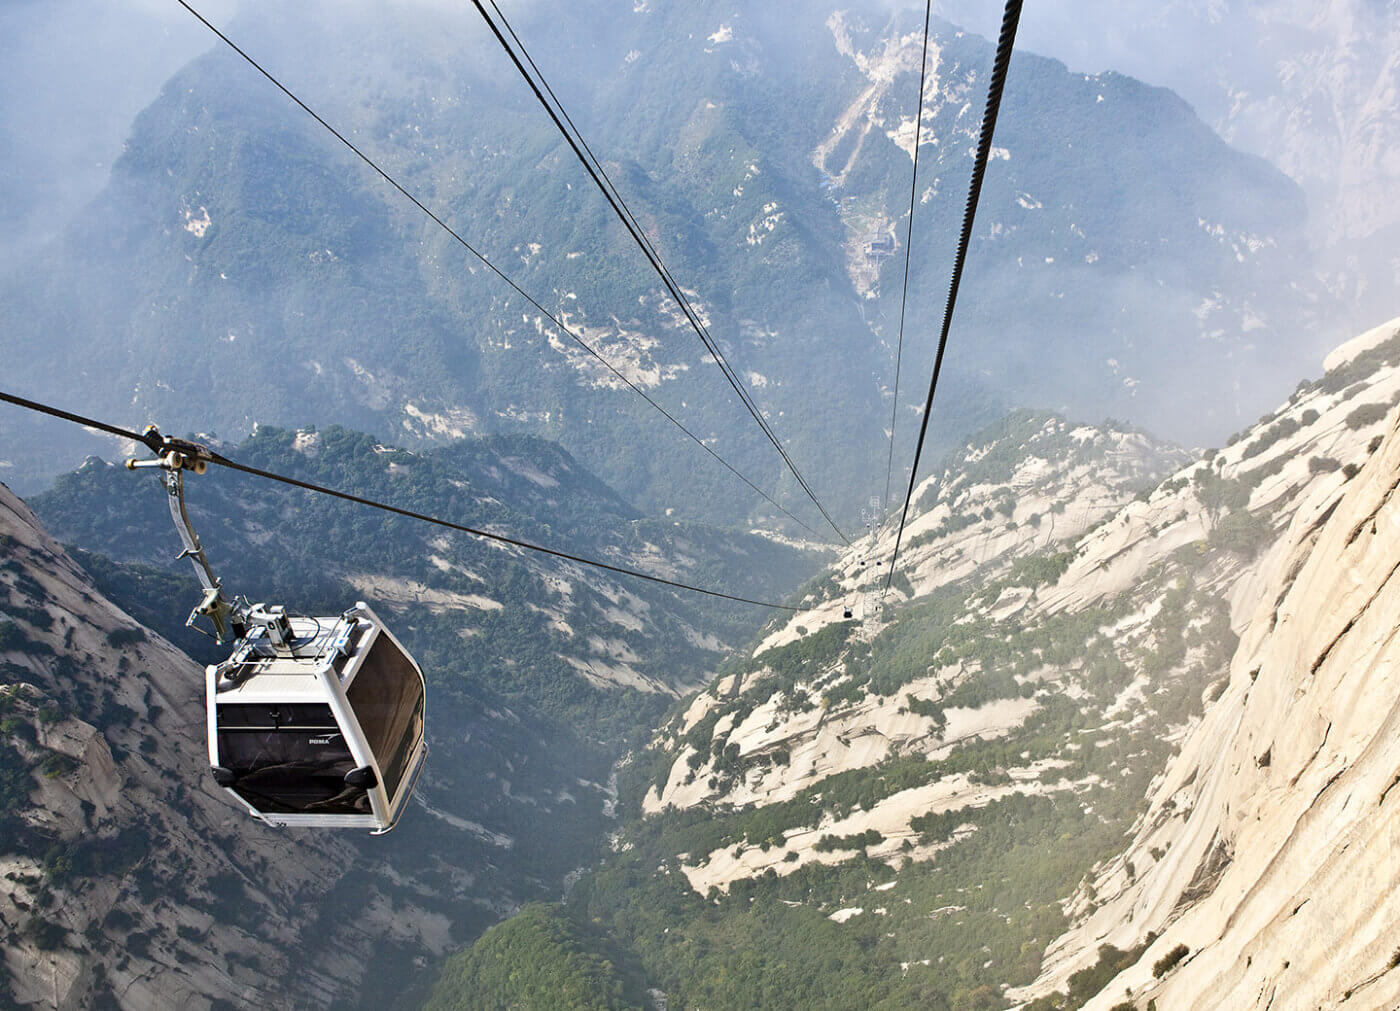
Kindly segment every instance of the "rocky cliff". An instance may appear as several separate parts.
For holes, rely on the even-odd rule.
[[[1400,710],[1395,617],[1400,596],[1400,514],[1392,497],[1400,482],[1400,443],[1394,411],[1387,412],[1368,459],[1350,478],[1339,472],[1303,486],[1276,544],[1230,588],[1242,641],[1230,664],[1229,682],[1149,794],[1149,804],[1125,853],[1099,868],[1090,900],[1087,889],[1076,898],[1077,924],[1049,949],[1041,991],[1095,960],[1103,943],[1129,950],[1155,934],[1155,940],[1087,1006],[1105,1008],[1127,999],[1136,1006],[1331,1007],[1352,999],[1361,1007],[1394,1007],[1400,1000],[1400,977],[1394,933],[1400,830],[1391,789],[1400,779],[1400,748],[1395,731]],[[1394,322],[1341,349],[1328,360],[1333,372],[1349,367],[1398,335]],[[1140,869],[1135,881],[1122,872],[1129,865]]]
[[[425,960],[450,944],[450,923],[444,916],[415,904],[378,860],[364,856],[349,837],[271,831],[248,820],[208,780],[201,667],[102,597],[17,498],[0,485],[0,786],[5,802],[0,818],[0,1004],[8,1006],[190,1008],[354,1005],[369,970],[385,952]]]
[[[1397,774],[1388,746],[1386,587],[1400,557],[1386,547],[1386,499],[1399,476],[1393,407],[1400,397],[1400,319],[1354,339],[1327,358],[1326,371],[1220,448],[1188,455],[1132,433],[1023,412],[975,439],[920,487],[894,587],[881,599],[892,530],[869,536],[807,590],[803,614],[768,627],[751,656],[740,658],[661,729],[647,763],[646,818],[618,838],[645,865],[742,919],[749,902],[789,906],[792,930],[814,911],[878,952],[870,974],[895,1005],[914,994],[942,993],[955,1006],[1104,1006],[1161,995],[1158,1008],[1263,1004],[1313,1006],[1375,982],[1389,966],[1386,839],[1381,798]],[[1153,971],[1181,943],[1191,961]],[[676,980],[677,994],[696,994],[690,979]],[[1289,930],[1309,936],[1294,951]]]

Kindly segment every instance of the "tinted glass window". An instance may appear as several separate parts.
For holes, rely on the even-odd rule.
[[[270,705],[266,704],[218,705],[218,745],[221,764],[236,776],[232,789],[257,810],[269,813],[372,814],[366,791],[345,786],[343,776],[355,767],[347,744],[327,704]]]
[[[389,760],[381,765],[389,799],[392,800],[406,771],[415,748],[423,733],[423,719],[424,701],[420,692],[410,723],[410,731],[402,737],[395,752]]]
[[[421,677],[410,661],[388,636],[381,634],[376,639],[362,666],[349,686],[347,698],[379,766],[388,797],[392,800],[399,787],[410,757],[423,732],[423,690]]]

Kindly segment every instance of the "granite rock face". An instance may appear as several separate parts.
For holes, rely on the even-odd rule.
[[[0,746],[7,804],[0,827],[0,960],[0,1004],[63,1007],[115,1006],[185,1011],[216,1006],[328,1006],[353,1001],[369,966],[388,938],[412,956],[431,957],[449,946],[447,921],[388,897],[374,860],[367,860],[349,837],[272,830],[251,821],[208,779],[201,667],[105,599],[13,493],[0,485]]]
[[[1106,1009],[1126,1000],[1139,1006],[1316,1008],[1353,1000],[1358,1007],[1395,1007],[1400,999],[1393,926],[1400,911],[1400,820],[1393,788],[1400,779],[1400,649],[1395,633],[1400,594],[1400,438],[1395,411],[1388,410],[1357,471],[1330,472],[1300,487],[1279,540],[1235,582],[1231,594],[1241,637],[1226,686],[1151,790],[1149,804],[1124,855],[1100,869],[1092,900],[1082,892],[1071,904],[1079,921],[1047,951],[1044,976],[1017,997],[1024,999],[1057,988],[1073,972],[1094,962],[1103,943],[1129,950],[1155,932],[1156,941],[1087,1006]],[[1326,362],[1331,371],[1349,367],[1397,332],[1393,322],[1339,349]],[[1158,963],[1181,945],[1189,951],[1172,969]],[[1134,881],[1121,872],[1124,865],[1138,868]]]
[[[952,774],[855,804],[827,803],[843,776],[877,777],[905,758],[937,761],[977,743],[1011,739],[1056,697],[1074,699],[1098,736],[1150,725],[1167,742],[1138,788],[1146,803],[1123,850],[1097,864],[1062,904],[1071,926],[1047,948],[1039,979],[1004,995],[1010,1005],[1063,989],[1072,974],[1097,962],[1106,943],[1124,951],[1152,944],[1088,1005],[1106,1009],[1127,1001],[1139,1007],[1327,1007],[1350,997],[1364,1007],[1396,1007],[1400,974],[1392,972],[1400,823],[1391,812],[1400,780],[1400,650],[1393,637],[1400,594],[1400,431],[1400,320],[1393,320],[1341,346],[1324,361],[1325,372],[1217,450],[1189,456],[1136,435],[1027,415],[972,443],[918,489],[896,587],[881,605],[876,559],[889,557],[891,531],[860,541],[809,591],[802,615],[770,625],[750,660],[694,698],[654,742],[671,763],[647,795],[646,812],[661,820],[703,808],[725,818],[810,799],[809,821],[762,839],[678,855],[681,870],[700,893],[851,858],[834,840],[873,838],[864,855],[911,875],[975,829],[976,811],[1015,795],[1060,797],[1087,808],[1104,778],[1064,772],[1079,760],[1076,743],[1034,762],[1026,751],[991,780]],[[1021,694],[960,709],[957,692],[999,673],[995,664],[947,660],[930,646],[926,672],[883,692],[874,682],[850,689],[865,643],[931,613],[928,603],[970,584],[953,624],[1004,630],[1009,642],[1024,629],[1111,612],[1114,624],[1090,629],[1113,640],[1130,684],[1105,698],[1076,649],[1050,645],[1042,667],[1017,675]],[[937,845],[923,845],[917,825],[960,811],[969,822]],[[1193,692],[1201,703],[1180,720],[1161,701],[1174,690]],[[806,644],[819,661],[796,665],[789,652]],[[1165,615],[1187,586],[1194,587],[1178,618]],[[1028,577],[1034,565],[1056,560],[1051,577]],[[844,628],[844,646],[819,646]],[[1188,952],[1171,966],[1162,960],[1181,946]]]

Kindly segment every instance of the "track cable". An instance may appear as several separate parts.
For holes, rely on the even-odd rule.
[[[446,520],[426,514],[240,463],[210,450],[207,462],[235,471],[478,537],[587,566],[673,588],[745,604],[792,612],[801,612],[799,607],[754,599],[697,586],[632,569]],[[134,431],[60,409],[0,390],[0,400],[9,404],[138,443],[160,452],[159,444]]]
[[[1022,0],[1007,0],[997,46],[963,220],[931,378],[909,480],[884,591],[888,592],[894,576],[904,531],[917,479],[919,461],[925,442],[934,398],[944,358],[953,315],[982,187],[1022,6]]]

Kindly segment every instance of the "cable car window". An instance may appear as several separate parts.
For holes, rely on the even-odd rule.
[[[236,776],[231,788],[257,810],[268,813],[371,814],[367,791],[346,786],[343,776],[356,767],[344,737],[328,705],[320,704],[229,704],[217,706],[219,763]]]
[[[347,690],[347,698],[379,766],[388,798],[394,798],[413,751],[422,734],[424,693],[420,673],[389,636],[381,634],[374,643],[369,654]]]

